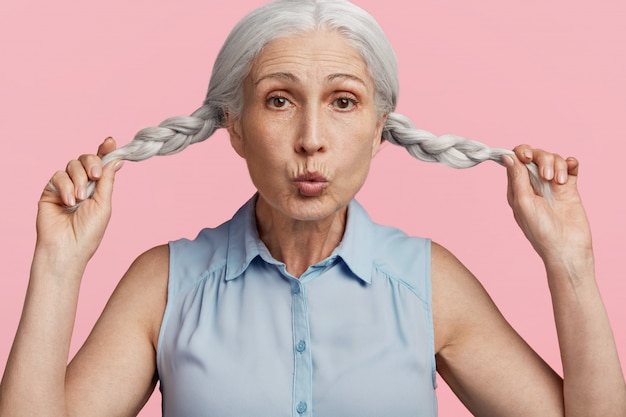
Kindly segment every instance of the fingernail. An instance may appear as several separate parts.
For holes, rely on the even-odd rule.
[[[525,150],[524,152],[523,150],[523,155],[528,158],[531,159],[532,159],[532,152],[529,150]]]
[[[97,166],[93,166],[90,170],[90,174],[92,178],[100,178],[102,172],[101,167],[96,165]]]
[[[70,206],[74,206],[76,203],[75,197],[73,195],[69,194],[67,196],[66,194],[65,200],[67,201],[67,205]]]
[[[122,160],[118,160],[114,162],[113,168],[116,172],[124,165],[124,161]]]
[[[565,184],[567,181],[567,174],[563,172],[559,172],[557,180],[559,184]]]
[[[86,189],[84,187],[80,187],[78,190],[77,195],[78,193],[78,199],[80,200],[84,200],[86,197]]]
[[[503,155],[502,157],[502,161],[503,163],[506,167],[510,167],[514,165],[514,161],[512,157],[509,155]]]
[[[553,167],[546,167],[544,170],[544,178],[547,180],[552,180],[554,176],[554,172],[552,168]]]

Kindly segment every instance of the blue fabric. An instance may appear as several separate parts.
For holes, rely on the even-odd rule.
[[[167,305],[159,337],[157,363],[163,400],[163,415],[167,417],[215,416],[302,417],[306,416],[329,417],[436,416],[434,340],[431,310],[430,264],[430,240],[410,237],[399,230],[374,224],[357,201],[350,202],[345,233],[341,243],[329,258],[309,268],[298,280],[286,272],[284,264],[274,260],[256,232],[253,198],[234,215],[233,219],[214,229],[203,229],[194,241],[184,239],[170,243],[170,269]]]

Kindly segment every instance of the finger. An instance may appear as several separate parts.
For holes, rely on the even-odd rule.
[[[111,137],[107,137],[99,147],[98,146],[97,156],[101,158],[116,149],[116,141]]]
[[[568,165],[565,159],[558,155],[555,155],[554,162],[555,178],[556,184],[566,184],[568,179]]]
[[[526,167],[515,155],[504,155],[502,160],[507,170],[508,181],[507,196],[509,203],[512,207],[517,206],[523,196],[534,196],[535,194],[530,181],[528,169]]]
[[[72,206],[76,204],[75,190],[74,185],[66,171],[57,171],[53,176],[49,182],[49,186],[46,186],[46,190],[49,190],[55,194],[60,198],[62,203],[66,206]],[[45,190],[44,193],[45,196]]]
[[[97,183],[93,197],[93,199],[101,205],[110,206],[112,198],[113,186],[116,172],[120,170],[123,165],[123,161],[119,160],[116,160],[104,166],[102,172],[102,176]]]
[[[89,179],[86,170],[81,161],[77,160],[72,160],[67,164],[66,171],[70,179],[73,184],[74,194],[77,200],[81,201],[88,197],[86,195],[86,190]]]
[[[555,179],[555,160],[561,157],[557,155],[540,149],[533,149],[533,161],[537,164],[539,173],[542,178],[547,181],[551,181]]]
[[[521,145],[519,145],[513,149],[518,159],[523,163],[527,164],[533,161],[533,149],[530,145],[524,144]]]
[[[90,180],[97,180],[101,177],[102,173],[102,161],[100,157],[96,155],[90,154],[84,154],[86,155],[81,155],[78,159],[82,164]]]
[[[574,176],[578,176],[579,165],[579,161],[576,158],[572,157],[568,157],[565,161],[567,165],[568,176],[569,175]]]

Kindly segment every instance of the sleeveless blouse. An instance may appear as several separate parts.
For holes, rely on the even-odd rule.
[[[170,264],[167,304],[160,332],[157,353],[163,417],[244,417],[383,417],[436,417],[434,337],[431,309],[430,240],[411,237],[396,229],[375,224],[356,201],[350,202],[345,232],[342,241],[329,258],[312,266],[298,279],[287,273],[284,264],[274,259],[258,236],[255,221],[255,196],[227,222],[216,228],[202,230],[194,241],[183,239],[170,243]]]

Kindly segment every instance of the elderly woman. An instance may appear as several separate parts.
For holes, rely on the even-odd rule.
[[[190,117],[177,117],[140,132],[132,143],[117,150],[114,140],[106,139],[95,155],[83,155],[53,177],[41,196],[37,221],[38,238],[23,315],[1,387],[0,412],[1,416],[135,416],[160,380],[165,416],[436,416],[435,371],[439,373],[475,416],[626,416],[626,390],[612,334],[595,281],[590,232],[576,187],[578,162],[523,145],[508,153],[454,137],[434,138],[394,112],[398,88],[394,55],[379,27],[369,15],[346,1],[278,1],[254,11],[236,26],[218,55],[204,105]],[[407,147],[416,157],[462,167],[493,158],[506,166],[509,182],[508,197],[518,223],[544,262],[552,297],[565,377],[561,380],[508,325],[474,276],[442,246],[372,223],[354,197],[363,184],[383,138]],[[110,215],[113,181],[123,159],[134,160],[176,152],[226,127],[234,150],[245,160],[257,192],[228,222],[214,229],[204,229],[194,241],[182,240],[148,250],[135,261],[121,281],[84,346],[66,367],[81,277],[104,233]],[[527,163],[547,184],[542,191],[532,187]]]

